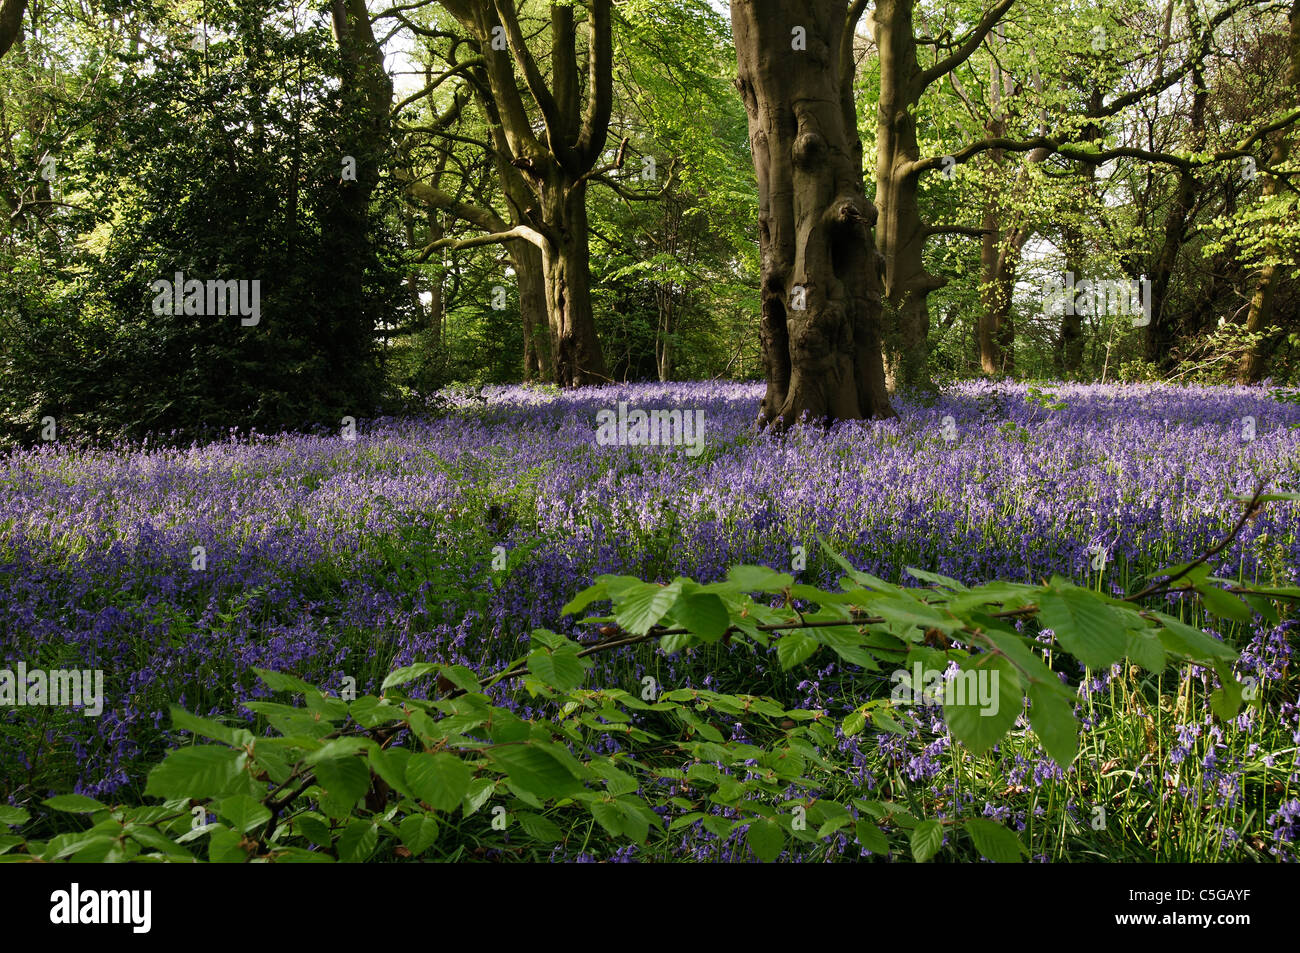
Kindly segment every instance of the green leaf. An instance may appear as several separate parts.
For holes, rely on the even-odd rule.
[[[950,732],[976,755],[981,755],[999,741],[1014,725],[1023,708],[1024,694],[1016,669],[1006,658],[986,653],[965,659],[954,678],[944,684],[944,704],[945,720]]]
[[[1167,661],[1164,649],[1155,630],[1130,630],[1126,634],[1126,656],[1151,673],[1158,674],[1166,667]]]
[[[778,660],[783,670],[788,670],[808,659],[820,647],[820,643],[816,639],[797,631],[788,631],[776,643]]]
[[[857,821],[855,828],[857,839],[861,846],[875,855],[884,856],[889,853],[888,841],[884,833],[874,824],[868,820],[862,819]]]
[[[180,797],[199,799],[218,797],[235,792],[243,775],[243,768],[247,757],[244,752],[226,747],[195,745],[174,750],[149,773],[145,794],[166,799]]]
[[[423,813],[410,815],[403,819],[399,827],[399,835],[404,845],[410,850],[413,855],[418,857],[436,842],[439,830],[439,825],[434,817]]]
[[[217,809],[218,816],[226,820],[232,829],[241,833],[246,833],[267,823],[271,817],[271,811],[260,802],[246,794],[238,794],[223,799]]]
[[[588,663],[578,655],[577,649],[569,644],[553,651],[546,648],[537,648],[528,655],[527,662],[529,671],[544,683],[561,691],[570,691],[580,686],[584,677]]]
[[[418,799],[441,811],[450,812],[458,807],[468,791],[471,779],[471,771],[460,758],[445,752],[430,754],[424,752],[411,755],[406,768],[406,782]]]
[[[675,622],[706,642],[715,642],[723,636],[730,625],[730,618],[727,608],[719,597],[711,593],[692,593],[681,598],[673,608],[673,617]]]
[[[257,668],[253,668],[256,675],[273,691],[285,691],[294,693],[319,694],[319,689],[299,678],[290,674]]]
[[[1049,756],[1064,770],[1072,763],[1077,754],[1078,740],[1078,726],[1073,711],[1073,704],[1040,683],[1031,683],[1027,692],[1031,705],[1029,717],[1032,728]]]
[[[316,750],[309,753],[303,759],[303,763],[311,765],[322,761],[353,756],[359,752],[370,748],[375,743],[368,739],[352,737],[344,737],[330,740]]]
[[[273,849],[274,856],[277,863],[335,863],[334,858],[321,851],[313,851],[295,847],[286,847],[277,845]]]
[[[392,687],[399,686],[440,671],[444,667],[437,663],[424,662],[402,667],[389,672],[381,684],[380,690],[383,692]]]
[[[372,771],[396,791],[405,796],[414,798],[414,795],[407,786],[405,773],[411,752],[404,748],[381,749],[376,746],[369,750],[368,757]]]
[[[358,757],[342,757],[334,759],[322,761],[315,766],[315,772],[318,783],[325,793],[321,799],[321,808],[332,818],[343,818],[348,816],[356,804],[370,788],[371,780],[366,761]]]
[[[856,709],[845,717],[842,723],[841,729],[845,737],[852,737],[858,734],[865,728],[866,720],[865,712],[861,709]]]
[[[715,836],[721,838],[726,838],[732,830],[733,822],[731,819],[716,815],[710,814],[701,819],[701,823],[704,828]]]
[[[1046,590],[1039,595],[1039,618],[1043,627],[1052,629],[1058,642],[1079,661],[1091,668],[1105,668],[1124,657],[1126,645],[1125,631],[1114,611],[1093,592],[1076,587]]]
[[[534,744],[494,746],[486,751],[488,758],[505,771],[513,784],[541,799],[562,797],[581,790],[582,786],[566,766],[544,748]]]
[[[125,832],[135,841],[145,847],[175,858],[193,859],[191,854],[183,847],[156,829],[145,825],[133,824],[126,827]]]
[[[466,692],[477,692],[481,691],[482,686],[475,672],[463,665],[442,666],[441,675],[458,688]]]
[[[366,861],[374,851],[378,843],[378,826],[372,822],[357,820],[348,825],[336,843],[336,849],[340,862],[349,863],[360,863]]]
[[[1224,661],[1217,661],[1214,666],[1222,687],[1212,692],[1209,700],[1212,712],[1224,722],[1237,718],[1243,702],[1243,689],[1233,673],[1231,663]]]
[[[594,818],[608,834],[615,837],[622,836],[624,828],[624,815],[612,801],[596,800],[588,803],[588,808]]]
[[[1242,597],[1255,613],[1259,614],[1267,625],[1277,625],[1281,620],[1276,607],[1267,596],[1254,594],[1246,594]]]
[[[773,821],[763,818],[759,818],[750,822],[746,836],[746,841],[749,847],[762,862],[774,862],[785,847],[785,834],[780,825]]]
[[[871,711],[871,719],[873,724],[881,730],[892,733],[902,735],[906,735],[907,731],[889,712],[886,708],[877,708]]]
[[[1025,849],[1018,836],[1012,831],[1003,825],[984,818],[970,818],[964,825],[980,854],[995,863],[1014,863],[1021,862]]]
[[[217,863],[242,863],[248,860],[249,855],[241,845],[243,839],[240,834],[223,827],[218,827],[210,833],[208,853],[210,862]]]
[[[402,718],[401,709],[387,700],[370,695],[361,695],[349,704],[349,715],[363,727],[376,727]]]
[[[1073,699],[1075,693],[1062,683],[1056,673],[1049,668],[1038,654],[1036,642],[1032,647],[1026,638],[1016,634],[999,631],[983,623],[983,616],[977,616],[986,637],[1015,664],[1018,669],[1032,682],[1039,683],[1067,699]],[[932,667],[946,668],[947,660],[941,653]],[[909,664],[912,657],[909,652]]]
[[[946,633],[956,632],[964,627],[964,623],[948,613],[924,603],[909,595],[894,596],[874,600],[871,604],[871,612],[880,616],[888,621],[905,627],[936,628]]]
[[[489,737],[495,743],[500,744],[527,740],[531,735],[531,724],[518,717],[506,708],[493,707],[489,725]]]
[[[969,591],[967,587],[958,581],[947,576],[915,568],[909,567],[905,571],[915,578],[956,591]]]
[[[1250,623],[1252,619],[1252,611],[1247,605],[1235,596],[1207,581],[1195,583],[1195,588],[1208,612],[1218,617],[1244,623]]]
[[[938,851],[942,845],[944,835],[941,824],[934,819],[921,821],[913,828],[910,835],[910,845],[914,860],[919,863],[924,863],[933,857]]]
[[[1191,660],[1207,662],[1215,659],[1228,660],[1235,660],[1238,654],[1235,650],[1198,629],[1164,613],[1154,612],[1164,627],[1158,632],[1158,636],[1167,650]]]
[[[30,818],[29,812],[24,809],[5,805],[0,805],[0,824],[11,826],[19,826],[26,823]]]
[[[554,843],[560,841],[563,835],[559,827],[543,816],[531,812],[521,811],[516,816],[521,825],[527,834],[534,839],[546,843]]]
[[[304,836],[314,844],[321,847],[328,848],[332,842],[332,837],[330,829],[317,815],[309,814],[304,814],[294,818],[292,823]]]
[[[748,592],[779,593],[794,585],[794,579],[792,575],[761,566],[747,565],[740,565],[731,567],[727,575],[727,579],[738,586],[741,591]]]
[[[561,615],[574,614],[580,612],[593,602],[608,599],[609,595],[604,581],[598,581],[593,585],[588,587],[580,592],[561,609]]]
[[[824,540],[818,537],[819,544],[825,553],[853,579],[860,585],[876,591],[897,595],[904,594],[904,590],[899,587],[884,581],[868,573],[857,570],[852,565],[844,556],[829,547]]]
[[[463,799],[462,808],[464,817],[469,817],[478,811],[490,798],[494,789],[494,782],[488,778],[476,778],[471,783],[467,793]]]
[[[629,586],[614,594],[615,606],[615,617],[619,625],[630,633],[640,635],[647,633],[651,627],[658,623],[674,604],[680,595],[681,583],[677,581],[667,586],[662,586],[638,581],[635,586]]]
[[[107,806],[90,797],[78,794],[55,795],[43,801],[43,805],[58,811],[70,813],[91,813],[102,810],[106,810]]]
[[[254,741],[252,733],[245,729],[231,727],[212,720],[196,716],[177,706],[169,706],[173,728],[188,731],[196,735],[219,741],[234,747],[241,747]]]

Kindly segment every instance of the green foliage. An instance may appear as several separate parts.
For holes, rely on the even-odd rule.
[[[24,167],[47,152],[58,160],[58,187],[75,205],[74,213],[36,225],[34,236],[11,246],[22,270],[31,258],[41,258],[39,282],[0,280],[4,376],[0,388],[1,437],[31,442],[44,415],[57,419],[61,437],[94,439],[178,432],[188,436],[230,429],[335,428],[342,416],[370,417],[380,394],[380,373],[373,335],[377,322],[396,307],[394,259],[378,250],[388,242],[355,207],[339,171],[356,124],[336,88],[337,58],[326,29],[284,29],[272,4],[208,4],[204,14],[209,40],[202,53],[176,39],[191,28],[160,11],[142,11],[138,30],[169,49],[145,63],[126,36],[108,36],[94,53],[97,71],[95,96],[57,103],[64,142],[25,142]],[[245,326],[237,315],[157,313],[151,284],[181,272],[186,279],[260,282],[257,324]],[[61,249],[51,256],[38,242],[43,233]]]
[[[485,677],[462,666],[419,662],[390,672],[378,694],[339,699],[287,673],[258,670],[268,689],[289,699],[246,703],[271,729],[262,735],[173,709],[172,722],[196,740],[169,753],[149,774],[145,794],[162,804],[114,808],[82,795],[58,795],[42,803],[49,810],[87,818],[88,827],[46,838],[0,837],[0,860],[341,861],[406,858],[458,859],[470,846],[535,857],[598,831],[612,843],[654,844],[697,820],[717,836],[739,835],[757,859],[771,862],[799,843],[816,844],[846,827],[873,856],[906,850],[917,863],[939,856],[959,825],[979,855],[996,862],[1019,862],[1028,851],[1016,833],[988,818],[923,818],[894,802],[826,796],[836,769],[824,752],[871,725],[892,732],[922,689],[902,678],[903,694],[864,703],[837,724],[824,710],[785,707],[770,698],[689,688],[641,693],[586,686],[591,656],[615,646],[655,640],[670,653],[722,642],[761,648],[774,645],[780,666],[792,669],[825,650],[856,668],[939,673],[954,662],[958,671],[940,690],[948,730],[976,757],[1000,742],[1024,714],[1057,764],[1068,767],[1078,749],[1072,692],[1053,666],[1063,651],[1097,669],[1128,659],[1159,671],[1172,662],[1213,667],[1221,682],[1212,707],[1222,720],[1235,717],[1245,698],[1231,670],[1236,651],[1165,613],[1142,608],[1141,600],[1172,591],[1195,593],[1217,614],[1238,619],[1246,605],[1199,564],[1172,567],[1136,596],[1120,600],[1055,578],[1040,585],[994,582],[970,588],[936,573],[909,570],[925,587],[900,587],[858,570],[829,549],[825,552],[845,572],[836,591],[823,590],[762,566],[736,566],[724,580],[704,585],[682,577],[662,586],[626,576],[601,576],[564,607],[567,614],[609,601],[612,614],[589,621],[612,622],[621,636],[587,648],[549,629],[533,631],[530,651],[511,667]],[[720,716],[741,719],[748,741],[729,740],[713,722]],[[503,688],[517,678],[532,700],[527,718]],[[1248,594],[1263,600],[1294,599],[1300,590],[1267,586]],[[17,828],[31,823],[27,808],[3,808],[0,823]]]

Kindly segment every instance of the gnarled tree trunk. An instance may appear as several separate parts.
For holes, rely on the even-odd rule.
[[[853,97],[852,35],[863,4],[855,3],[847,16],[843,0],[732,0],[731,14],[738,64],[737,86],[745,103],[759,192],[762,275],[761,339],[767,382],[759,421],[784,429],[807,414],[816,421],[893,417],[886,390],[880,340],[881,288],[873,232],[877,212],[862,188],[862,147],[857,135]]]

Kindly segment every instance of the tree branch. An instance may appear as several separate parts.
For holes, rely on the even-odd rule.
[[[936,80],[948,73],[967,60],[981,44],[986,36],[1014,3],[1016,0],[999,0],[999,2],[989,9],[969,35],[965,38],[954,52],[928,69],[922,71],[919,82],[922,89],[927,88]]]

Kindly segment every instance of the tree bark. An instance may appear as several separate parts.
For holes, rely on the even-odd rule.
[[[1237,378],[1241,384],[1256,384],[1265,376],[1267,360],[1276,336],[1270,329],[1273,297],[1280,277],[1280,270],[1273,259],[1278,253],[1277,246],[1270,244],[1265,253],[1271,258],[1262,267],[1257,285],[1251,299],[1245,327],[1247,331],[1259,336],[1242,357],[1238,367]],[[1283,136],[1275,145],[1270,156],[1269,166],[1276,167],[1286,162],[1290,151],[1290,142]],[[1284,185],[1279,177],[1269,175],[1262,188],[1266,200],[1280,194]]]
[[[546,223],[550,239],[542,249],[543,269],[547,310],[552,338],[555,342],[554,371],[558,381],[569,386],[609,381],[596,332],[591,304],[586,181],[577,181],[556,168],[552,181],[542,185],[542,220]]]
[[[4,55],[18,40],[22,33],[22,22],[27,0],[0,0],[0,56]]]
[[[1073,309],[1062,308],[1060,335],[1057,344],[1057,367],[1062,376],[1068,378],[1079,373],[1082,367],[1084,339],[1083,316]],[[1066,272],[1077,276],[1082,273],[1083,243],[1081,230],[1070,212],[1066,214],[1062,239],[1064,246]],[[1088,179],[1092,177],[1093,167],[1088,166]]]
[[[877,214],[862,186],[862,146],[857,134],[853,94],[853,33],[864,4],[856,1],[846,17],[844,0],[731,0],[731,14],[738,66],[737,86],[745,104],[758,187],[762,275],[760,335],[768,386],[759,413],[760,422],[783,430],[807,415],[816,421],[893,417],[886,390],[880,340],[881,290],[873,231]]]
[[[1150,322],[1145,328],[1145,360],[1164,370],[1172,369],[1176,362],[1173,354],[1177,331],[1175,317],[1168,305],[1170,288],[1180,252],[1186,240],[1189,221],[1195,207],[1199,185],[1196,175],[1190,168],[1179,168],[1174,194],[1163,223],[1163,239],[1150,274]],[[1206,140],[1205,114],[1208,97],[1201,60],[1195,60],[1191,67],[1192,95],[1188,145],[1191,152],[1204,149]],[[1189,27],[1195,29],[1200,25],[1194,7],[1189,6]]]
[[[1265,376],[1269,354],[1275,342],[1276,334],[1270,332],[1273,298],[1282,272],[1276,264],[1279,248],[1270,242],[1266,250],[1267,260],[1261,270],[1260,277],[1250,303],[1246,324],[1246,330],[1260,336],[1248,350],[1239,363],[1237,377],[1241,384],[1257,384]],[[1300,0],[1293,0],[1290,16],[1289,49],[1289,65],[1284,81],[1293,102],[1300,97]],[[1287,162],[1292,149],[1288,131],[1278,134],[1269,158],[1268,168],[1278,169]],[[1262,189],[1266,202],[1281,193],[1285,186],[1281,177],[1268,173]]]
[[[507,244],[518,282],[519,304],[524,334],[524,380],[551,381],[554,375],[551,355],[551,338],[548,324],[546,290],[543,274],[542,252],[535,246],[523,240]]]
[[[549,86],[527,46],[512,0],[442,0],[442,4],[475,38],[484,61],[482,74],[490,94],[494,147],[507,158],[531,193],[526,200],[511,199],[512,215],[517,207],[521,219],[505,238],[526,235],[540,250],[555,381],[568,387],[609,381],[596,330],[590,296],[589,252],[585,201],[587,180],[604,148],[612,107],[611,0],[590,0],[586,102],[583,108],[577,61],[577,36],[572,5],[551,4],[551,82]],[[524,90],[542,117],[540,137],[524,106]]]
[[[914,111],[929,81],[919,65],[913,25],[914,0],[877,0],[873,13],[873,29],[879,57],[880,89],[877,117],[876,203],[881,215],[876,233],[884,263],[884,295],[888,313],[888,350],[894,387],[931,389],[928,336],[930,327],[928,295],[947,282],[925,270],[924,247],[927,234],[918,203],[919,173],[909,167],[920,158]]]

